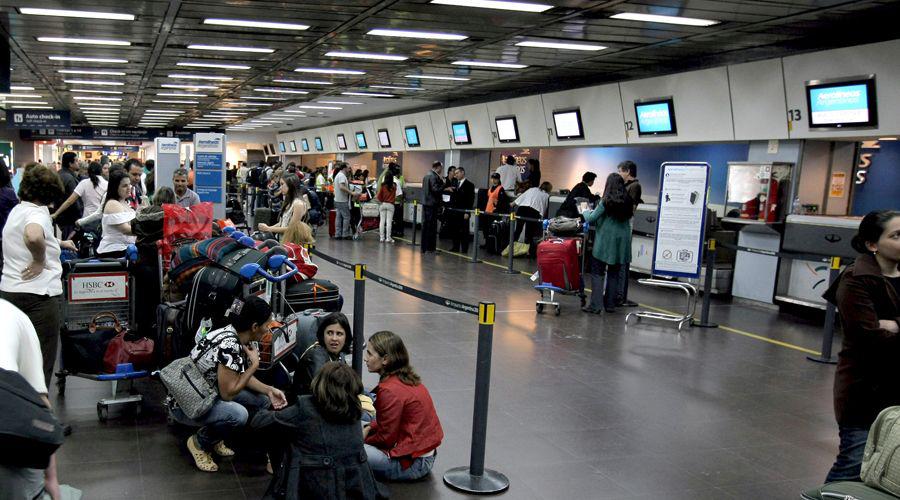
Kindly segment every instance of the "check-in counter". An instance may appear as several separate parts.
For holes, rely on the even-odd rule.
[[[775,293],[776,278],[780,259],[776,254],[781,248],[783,224],[768,222],[762,220],[726,217],[722,219],[723,224],[731,224],[739,227],[738,234],[738,246],[755,249],[755,252],[737,251],[735,259],[732,295],[736,297],[772,304]],[[764,252],[772,252],[771,256]]]
[[[789,215],[786,219],[782,249],[785,251],[819,255],[824,259],[831,257],[840,257],[844,265],[859,254],[851,247],[851,241],[857,232],[861,218],[855,217],[813,216],[809,215]],[[820,259],[814,260],[782,258],[779,270],[776,297],[777,301],[824,309],[826,302],[821,296],[828,287],[829,264]]]

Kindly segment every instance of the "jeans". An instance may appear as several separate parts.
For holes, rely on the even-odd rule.
[[[352,236],[351,229],[351,219],[350,202],[336,202],[334,203],[336,212],[335,223],[335,237],[348,238]]]
[[[591,291],[590,306],[593,310],[597,311],[603,308],[609,310],[614,309],[616,305],[616,298],[619,288],[619,274],[623,264],[608,264],[595,258],[591,257]]]
[[[43,360],[43,367],[45,382],[49,388],[51,378],[56,360],[59,341],[60,321],[58,296],[51,296],[26,293],[2,292],[0,296],[11,303],[27,315],[34,327],[39,339]]]
[[[392,230],[395,207],[392,203],[381,203],[379,206],[379,233],[381,241],[391,239]]]
[[[196,420],[188,419],[180,408],[175,410],[176,420],[202,425],[197,434],[197,440],[201,448],[206,451],[212,451],[215,444],[227,438],[236,430],[246,425],[250,416],[250,411],[256,411],[269,408],[270,402],[267,396],[246,390],[241,391],[230,401],[218,399],[208,413]]]
[[[437,211],[438,207],[424,205],[421,250],[423,253],[429,251],[436,251],[437,239]]]
[[[838,481],[860,481],[861,466],[869,430],[869,428],[863,427],[839,426],[839,435],[840,441],[839,448],[839,452],[834,463],[826,478],[826,483]]]
[[[623,263],[621,266],[618,278],[619,278],[619,283],[616,301],[616,305],[623,305],[628,299],[628,291],[630,267],[630,263]]]
[[[383,451],[371,445],[365,444],[364,447],[367,454],[367,459],[370,467],[376,479],[384,481],[411,481],[419,479],[429,474],[433,467],[436,456],[436,453],[431,456],[425,457],[420,457],[414,460],[409,468],[404,470],[399,459],[391,458]]]

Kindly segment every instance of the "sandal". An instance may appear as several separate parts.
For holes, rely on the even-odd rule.
[[[196,435],[192,435],[187,442],[187,447],[193,458],[198,469],[205,472],[214,472],[218,471],[218,466],[214,461],[211,454],[200,448]]]
[[[235,455],[235,451],[231,449],[225,445],[224,441],[220,441],[214,446],[214,451],[218,456],[223,457],[232,457]]]

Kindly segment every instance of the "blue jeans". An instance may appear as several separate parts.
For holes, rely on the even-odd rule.
[[[861,465],[869,430],[869,428],[854,427],[846,426],[839,426],[839,436],[840,440],[839,451],[834,464],[828,474],[826,479],[826,483],[838,481],[860,481]]]
[[[230,402],[218,399],[208,413],[196,420],[188,419],[180,409],[175,410],[175,416],[177,420],[187,423],[201,424],[202,426],[197,433],[197,440],[201,448],[206,451],[211,451],[216,443],[230,437],[234,431],[246,425],[251,411],[256,411],[269,408],[270,404],[268,397],[245,389],[241,391]]]
[[[390,481],[411,481],[419,479],[429,474],[433,467],[436,456],[436,452],[432,456],[426,457],[420,457],[414,460],[409,468],[404,470],[399,459],[389,457],[385,452],[371,445],[366,444],[364,445],[367,455],[367,459],[371,469],[376,479]]]
[[[334,205],[336,210],[335,223],[335,228],[334,233],[336,237],[348,238],[352,236],[351,227],[351,217],[350,202],[339,202],[335,201]]]

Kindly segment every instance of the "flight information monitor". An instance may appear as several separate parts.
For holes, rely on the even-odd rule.
[[[339,149],[342,150],[346,150],[347,146],[344,134],[337,134],[337,144]]]
[[[462,145],[471,144],[471,139],[469,127],[467,121],[461,121],[457,122],[453,122],[451,125],[453,140],[456,145]]]
[[[323,151],[324,149],[322,141],[320,137],[315,137],[314,139],[315,147],[317,151]]]
[[[553,113],[554,127],[557,139],[561,140],[584,139],[584,132],[579,109],[555,111]]]
[[[510,116],[506,117],[499,117],[495,118],[498,140],[503,143],[519,142],[519,134],[517,126],[517,121],[515,116]]]
[[[367,144],[364,132],[360,131],[355,133],[356,140],[358,147],[360,150],[365,149],[367,148]]]
[[[390,148],[391,144],[388,129],[379,129],[377,132],[378,136],[379,144],[381,148]]]
[[[285,153],[286,151],[285,143],[283,142],[279,142],[279,149],[281,153]]]
[[[808,108],[808,121],[810,129],[858,128],[877,127],[877,110],[874,74],[870,76],[836,80],[816,80],[807,82],[806,93]]]
[[[406,141],[408,147],[420,147],[420,141],[418,131],[416,126],[407,126],[404,130]]]
[[[290,151],[293,152],[297,152],[297,148],[295,140],[291,140],[289,141]]]
[[[310,151],[308,141],[306,138],[302,138],[301,141],[301,148],[303,152],[308,152]]]
[[[674,103],[673,98],[669,97],[657,98],[636,100],[634,104],[638,131],[639,136],[666,135],[675,135],[677,131],[674,108]]]

